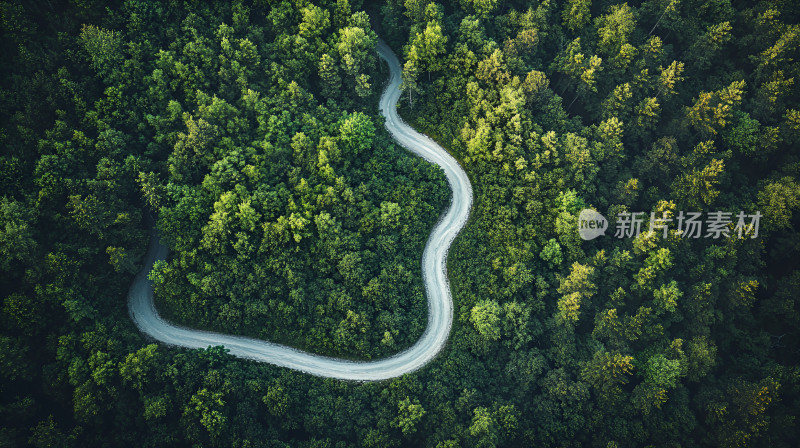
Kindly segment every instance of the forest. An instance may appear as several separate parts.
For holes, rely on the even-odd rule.
[[[792,0],[243,0],[202,2],[194,0],[0,0],[0,447],[499,447],[792,447],[800,437],[800,91],[800,5]],[[475,193],[469,221],[449,252],[448,271],[456,315],[446,348],[426,367],[392,380],[363,383],[328,379],[231,356],[223,346],[193,351],[158,343],[138,332],[128,313],[127,294],[155,226],[171,253],[150,272],[159,313],[181,326],[269,340],[318,354],[362,361],[388,357],[414,344],[426,327],[426,300],[419,263],[428,235],[451,199],[443,171],[394,143],[377,108],[388,71],[375,49],[380,38],[390,45],[403,63],[401,116],[447,149],[468,173]],[[686,213],[731,215],[723,234],[693,238],[676,230]],[[579,233],[579,214],[594,209],[610,221],[604,236],[584,241]],[[644,215],[641,233],[626,239],[613,235],[624,215]],[[734,229],[738,215],[761,217],[758,231]]]

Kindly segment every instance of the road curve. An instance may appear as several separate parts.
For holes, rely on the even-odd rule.
[[[411,347],[391,357],[369,362],[351,361],[316,355],[278,344],[250,338],[190,329],[172,324],[161,318],[154,306],[152,283],[146,278],[155,261],[166,259],[169,250],[160,243],[154,229],[142,270],[136,276],[129,292],[128,308],[132,319],[141,332],[163,343],[188,348],[206,348],[210,346],[224,346],[234,356],[284,367],[323,377],[360,381],[376,381],[397,377],[421,368],[433,359],[446,344],[453,320],[453,303],[446,272],[447,253],[455,237],[467,222],[472,200],[472,189],[468,177],[456,160],[430,138],[416,132],[397,115],[396,106],[400,96],[401,69],[398,59],[386,44],[380,40],[378,47],[379,54],[389,65],[390,79],[380,99],[379,108],[386,120],[385,126],[398,143],[415,154],[443,168],[453,194],[449,208],[434,228],[428,239],[422,258],[422,271],[428,303],[428,324],[421,338]]]

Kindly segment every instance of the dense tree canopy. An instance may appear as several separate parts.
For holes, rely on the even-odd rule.
[[[669,0],[541,1],[320,0],[204,2],[199,1],[0,1],[0,148],[0,446],[481,447],[795,446],[800,410],[800,265],[800,167],[797,148],[800,143],[800,9],[794,1]],[[143,259],[151,224],[157,227],[171,254],[151,271],[159,312],[182,325],[262,338],[322,354],[363,360],[389,356],[414,343],[426,326],[426,305],[419,264],[426,237],[449,201],[443,172],[391,142],[376,108],[387,70],[374,51],[380,34],[404,61],[400,111],[408,121],[449,149],[469,174],[475,193],[471,220],[450,251],[448,266],[456,318],[447,347],[430,365],[397,379],[363,384],[330,380],[231,357],[222,346],[190,351],[153,343],[137,332],[127,313],[127,290]],[[605,235],[586,242],[578,235],[578,216],[588,207],[610,219]],[[731,221],[692,238],[676,226],[718,212]],[[641,233],[614,234],[624,217],[640,217]],[[760,215],[759,233],[743,224]]]

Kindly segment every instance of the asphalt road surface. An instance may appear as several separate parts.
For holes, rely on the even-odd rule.
[[[154,305],[152,285],[147,276],[155,261],[165,259],[169,250],[160,243],[154,229],[142,271],[136,276],[129,293],[129,312],[134,322],[141,332],[165,344],[189,348],[206,348],[210,346],[224,346],[234,356],[284,367],[323,377],[360,381],[376,381],[397,377],[421,368],[434,359],[446,344],[453,320],[453,303],[446,272],[447,253],[455,237],[466,224],[472,201],[472,189],[468,177],[455,159],[431,139],[417,132],[400,119],[395,108],[400,97],[401,69],[398,59],[389,47],[381,41],[378,47],[379,54],[389,65],[390,79],[380,99],[379,108],[386,120],[385,126],[398,143],[411,152],[440,167],[444,171],[453,194],[449,208],[430,234],[422,258],[422,269],[428,304],[428,320],[426,329],[420,339],[411,347],[393,356],[375,361],[362,362],[345,360],[316,355],[278,344],[250,338],[190,329],[172,324],[160,317]]]

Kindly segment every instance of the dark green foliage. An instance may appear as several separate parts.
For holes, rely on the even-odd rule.
[[[0,446],[177,446],[264,447],[721,446],[792,447],[799,438],[800,250],[800,173],[797,146],[800,141],[800,8],[792,1],[523,1],[331,0],[200,2],[0,1],[0,8],[0,313]],[[138,333],[126,313],[126,293],[147,244],[148,227],[154,219],[172,253],[151,272],[161,313],[184,325],[258,337],[325,354],[366,360],[390,355],[415,342],[426,325],[419,261],[428,234],[450,194],[440,171],[393,144],[375,111],[386,70],[376,57],[374,25],[405,63],[401,110],[408,120],[451,150],[472,179],[475,196],[470,223],[450,251],[449,271],[455,304],[455,323],[445,352],[420,371],[376,384],[345,383],[233,358],[221,347],[189,351],[152,343]],[[762,213],[758,238],[689,239],[676,235],[614,239],[616,213],[643,212],[675,218],[680,211]],[[589,206],[611,219],[605,237],[583,242],[577,234],[577,214]]]

